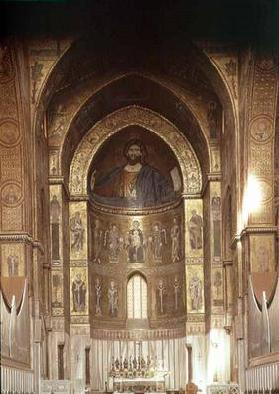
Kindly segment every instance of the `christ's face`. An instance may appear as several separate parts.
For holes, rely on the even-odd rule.
[[[133,144],[128,149],[127,153],[127,157],[129,164],[136,164],[140,162],[141,160],[142,154],[140,146]]]

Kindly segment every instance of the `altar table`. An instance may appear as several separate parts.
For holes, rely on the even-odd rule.
[[[153,377],[143,378],[145,377],[129,378],[120,377],[118,378],[114,378],[113,383],[113,391],[122,393],[126,392],[141,393],[165,393],[165,377],[166,373],[157,374]]]

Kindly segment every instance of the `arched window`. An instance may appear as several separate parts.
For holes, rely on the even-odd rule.
[[[127,303],[128,319],[147,319],[147,284],[144,278],[138,274],[134,274],[129,280],[127,286]]]

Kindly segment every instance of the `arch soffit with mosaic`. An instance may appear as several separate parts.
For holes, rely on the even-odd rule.
[[[62,74],[61,69],[65,68],[65,65],[71,56],[71,52],[74,46],[70,39],[69,45],[61,55],[53,64],[50,68],[41,85],[36,104],[36,108],[35,113],[33,119],[33,127],[36,131],[36,129],[40,128],[41,123],[43,114],[46,109],[47,105],[50,101],[53,96],[53,91],[54,91],[59,79],[62,79],[62,75],[57,81],[56,75]],[[214,80],[218,74],[217,80],[218,78],[221,80],[226,91],[228,90],[226,86],[218,68],[214,67],[216,73],[217,73],[213,79],[210,70],[205,67],[205,59],[201,64],[203,65],[202,69],[211,82],[216,82]],[[212,61],[208,53],[202,50],[202,56],[207,57],[208,65],[212,65]],[[206,134],[205,130],[202,126],[201,128],[205,136]],[[199,47],[195,47],[195,54]],[[199,124],[200,124],[199,120],[194,114]],[[57,83],[53,84],[54,79]]]
[[[118,74],[113,77],[105,81],[103,80],[96,86],[92,94],[92,88],[90,84],[87,93],[83,91],[83,96],[77,96],[77,104],[75,109],[71,111],[71,115],[67,121],[63,128],[65,130],[64,135],[61,136],[60,147],[56,145],[50,146],[49,147],[54,149],[59,152],[57,159],[59,160],[58,168],[63,169],[63,164],[62,162],[65,157],[63,150],[65,150],[66,146],[67,137],[70,136],[74,123],[82,109],[89,103],[93,96],[109,85],[126,77],[133,75],[140,76],[157,84],[161,87],[166,89],[187,108],[189,112],[194,118],[200,131],[205,143],[204,146],[205,151],[208,152],[209,162],[209,168],[213,170],[213,153],[208,136],[209,132],[207,121],[205,116],[202,118],[199,114],[199,110],[196,103],[192,102],[193,98],[190,93],[187,97],[186,90],[180,86],[176,86],[171,82],[161,76],[155,76],[151,74],[135,72],[125,73]]]
[[[32,109],[34,111],[31,126],[35,134],[40,132],[44,117],[48,106],[52,99],[57,87],[63,78],[63,72],[61,72],[65,66],[65,59],[70,52],[72,47],[72,41],[73,40],[69,39],[69,44],[65,48],[63,52],[53,62],[48,68],[47,72],[44,74],[40,85],[38,90],[38,94],[36,100]]]
[[[103,78],[96,82],[96,78],[92,78],[94,85],[92,86],[89,81],[79,95],[70,95],[72,100],[74,96],[76,100],[76,106],[70,111],[70,115],[66,122],[64,129],[65,129],[65,133],[62,137],[61,145],[63,145],[71,126],[81,111],[90,101],[96,94],[101,92],[102,90],[110,85],[127,77],[134,76],[138,76],[157,84],[161,87],[164,88],[186,107],[196,120],[208,145],[209,145],[209,131],[205,113],[202,117],[201,113],[200,102],[197,104],[193,97],[193,94],[189,93],[185,87],[175,84],[165,76],[155,75],[151,73],[135,72],[122,72],[110,77],[105,80]]]
[[[83,138],[79,144],[75,152],[71,163],[70,170],[69,189],[71,197],[87,196],[87,181],[91,163],[95,155],[103,143],[113,135],[127,126],[134,125],[140,126],[156,134],[171,148],[175,155],[180,166],[183,180],[183,194],[190,195],[200,194],[202,187],[202,174],[199,161],[192,147],[184,135],[170,122],[162,116],[155,112],[145,108],[133,105],[121,109],[110,114],[95,124]]]
[[[59,162],[59,168],[62,168],[62,161],[63,151],[67,137],[70,135],[73,125],[79,114],[86,106],[95,95],[111,84],[124,78],[132,75],[139,76],[157,84],[163,88],[167,89],[171,94],[185,106],[195,119],[205,141],[205,148],[210,153],[209,132],[206,116],[200,117],[200,111],[193,99],[193,95],[189,94],[187,96],[187,91],[182,86],[174,86],[174,84],[161,76],[155,76],[151,74],[143,73],[133,72],[131,73],[122,73],[115,75],[112,79],[111,77],[105,81],[103,80],[96,84],[95,88],[89,84],[85,85],[89,88],[85,91],[83,90],[82,94],[74,97],[76,97],[76,107],[70,111],[70,116],[65,119],[65,123],[63,129],[65,134],[61,135],[60,148],[56,145],[49,145],[50,148],[57,148],[61,151],[58,158]]]

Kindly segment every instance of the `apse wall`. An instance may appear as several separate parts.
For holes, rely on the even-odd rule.
[[[181,202],[175,206],[166,207],[162,213],[159,209],[152,213],[140,214],[135,215],[103,212],[93,206],[90,215],[90,224],[92,247],[89,272],[91,311],[90,315],[92,327],[104,329],[124,329],[129,327],[142,328],[141,324],[146,328],[171,328],[184,327],[186,310],[184,297],[185,279],[184,254],[184,217],[183,206]],[[136,275],[141,275],[147,285],[147,315],[145,321],[138,320],[139,327],[129,318],[127,307],[128,297],[128,281]],[[109,299],[109,292],[112,280],[117,291],[117,303],[115,312],[110,310]],[[139,235],[139,243],[135,247],[135,228]],[[138,304],[142,300],[138,299]]]
[[[184,215],[183,202],[179,201],[163,207],[157,207],[136,213],[131,209],[114,209],[92,202],[90,207],[89,242],[91,246],[89,272],[89,299],[91,335],[92,367],[92,380],[95,390],[104,390],[106,384],[112,390],[113,379],[109,377],[114,360],[134,359],[150,357],[161,368],[167,372],[166,381],[167,388],[178,389],[185,387],[187,370],[186,357],[185,322],[186,314],[185,291],[184,234]],[[130,283],[138,278],[141,282],[138,287],[136,281],[131,289]],[[141,288],[145,282],[146,290]]]

